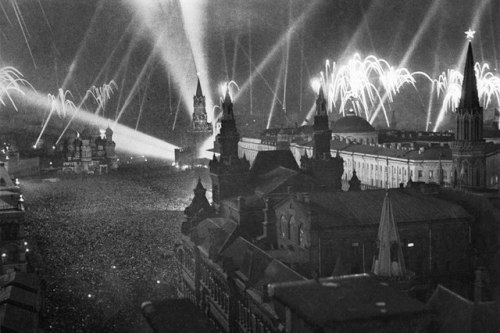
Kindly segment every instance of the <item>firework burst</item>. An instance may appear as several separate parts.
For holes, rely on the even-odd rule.
[[[50,113],[51,116],[54,112],[61,118],[65,118],[69,111],[76,111],[76,107],[74,103],[68,98],[69,95],[72,99],[73,97],[72,93],[68,90],[64,91],[61,87],[60,89],[59,87],[57,95],[48,94],[48,98],[51,106]]]
[[[221,83],[219,87],[219,91],[221,95],[220,100],[221,104],[224,99],[227,91],[228,91],[231,98],[231,100],[233,100],[235,95],[235,89],[237,93],[240,89],[238,85],[235,81],[231,80],[232,81]]]
[[[25,85],[32,86],[25,80],[20,72],[14,67],[7,66],[0,68],[0,103],[5,106],[6,104],[6,100],[10,101],[10,102],[17,112],[17,107],[12,98],[11,94],[12,92],[19,93],[24,96],[24,93],[20,86]]]
[[[447,112],[449,111],[454,112],[458,106],[460,101],[463,76],[459,71],[451,69],[440,75],[436,81],[437,93],[438,98],[442,95],[443,100],[441,109],[434,127],[434,131],[437,131]],[[489,64],[484,64],[476,63],[474,67],[476,76],[479,99],[482,103],[484,108],[487,108],[495,99],[498,106],[500,104],[500,78],[489,71]]]
[[[104,84],[100,87],[93,86],[86,92],[91,95],[97,103],[98,107],[95,113],[97,115],[102,108],[103,112],[104,113],[107,102],[111,99],[112,94],[118,89],[118,87],[115,81],[111,80],[108,84]]]
[[[392,103],[395,95],[399,93],[402,87],[409,84],[415,87],[415,75],[422,75],[430,80],[430,78],[424,72],[411,72],[405,68],[396,68],[390,65],[386,60],[370,55],[363,59],[359,54],[355,54],[343,65],[339,66],[335,63],[330,64],[328,60],[326,62],[325,71],[320,73],[319,79],[315,79],[310,83],[317,92],[322,85],[328,104],[328,109],[331,113],[334,107],[338,107],[338,111],[344,115],[351,107],[359,116],[363,116],[370,121],[374,119],[374,110],[377,103],[382,110],[388,123],[388,119],[386,109],[384,105],[385,102]]]

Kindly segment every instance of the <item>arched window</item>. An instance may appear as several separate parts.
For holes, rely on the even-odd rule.
[[[293,238],[293,236],[292,236],[294,232],[293,233],[295,226],[295,220],[294,216],[292,216],[289,221],[288,224],[288,229],[287,238],[290,240],[294,239]]]
[[[280,226],[282,238],[286,238],[287,236],[286,231],[287,233],[287,220],[285,216],[283,214],[280,219]]]
[[[304,229],[302,225],[299,225],[297,229],[298,243],[299,246],[304,247],[305,245],[305,233]]]
[[[464,140],[469,140],[469,119],[466,117],[464,120]]]

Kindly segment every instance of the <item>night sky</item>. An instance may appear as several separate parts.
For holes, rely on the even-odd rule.
[[[132,0],[48,0],[39,2],[32,0],[2,0],[3,9],[0,13],[0,60],[2,66],[15,66],[40,94],[56,93],[60,86],[70,90],[76,104],[91,85],[101,85],[114,79],[119,87],[106,107],[105,116],[113,119],[131,92],[135,82],[137,87],[119,122],[161,138],[172,138],[174,123],[179,131],[189,120],[186,104],[191,105],[196,86],[196,72],[200,75],[205,95],[217,105],[220,94],[219,86],[222,82],[233,80],[242,87],[249,76],[249,55],[255,70],[293,22],[298,22],[291,31],[289,42],[285,39],[252,83],[252,107],[250,107],[250,89],[242,90],[235,105],[235,114],[243,116],[252,113],[264,126],[273,101],[273,90],[289,49],[286,102],[287,116],[290,122],[302,123],[316,96],[309,81],[323,70],[326,59],[340,63],[357,52],[363,57],[372,54],[397,67],[414,40],[414,52],[409,54],[404,65],[411,71],[424,71],[434,78],[448,69],[462,70],[460,62],[467,42],[464,32],[470,27],[477,31],[473,42],[475,61],[490,63],[490,71],[495,73],[500,59],[500,26],[496,23],[500,17],[500,2],[484,0],[326,0],[310,1],[288,0],[222,0],[200,1]],[[392,105],[402,126],[424,129],[430,90],[428,81],[417,79],[418,94],[411,86],[404,87]],[[32,59],[13,8],[12,2],[17,3],[25,24],[28,43],[33,55]],[[283,101],[284,77],[277,90],[278,98]],[[440,100],[434,100],[432,108],[438,112]],[[279,126],[282,119],[276,116],[273,125]],[[89,102],[84,106],[90,110],[96,106]],[[180,111],[176,119],[175,114],[180,100]],[[137,126],[141,102],[143,110]],[[384,125],[381,117],[374,123]],[[10,107],[3,107],[4,112],[11,112]],[[276,101],[277,111],[283,107]],[[420,30],[420,38],[414,38]]]

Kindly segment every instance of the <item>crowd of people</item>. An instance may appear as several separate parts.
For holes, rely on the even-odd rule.
[[[190,203],[198,176],[208,185],[208,177],[206,169],[177,172],[171,169],[137,167],[112,174],[97,176],[60,177],[51,179],[35,178],[22,180],[21,187],[26,199],[26,226],[27,238],[30,244],[30,263],[46,282],[45,310],[44,314],[48,332],[150,332],[141,314],[140,307],[141,302],[175,296],[175,283],[176,265],[173,256],[173,250],[183,217],[183,210]]]

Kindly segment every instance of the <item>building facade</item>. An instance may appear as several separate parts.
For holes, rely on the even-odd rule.
[[[114,170],[118,168],[118,160],[115,149],[116,145],[113,139],[113,130],[108,126],[103,136],[98,128],[89,129],[85,128],[80,134],[76,132],[71,132],[68,137],[64,149],[65,160],[62,169],[63,173],[87,173],[91,174],[96,173],[106,173],[110,170]]]

